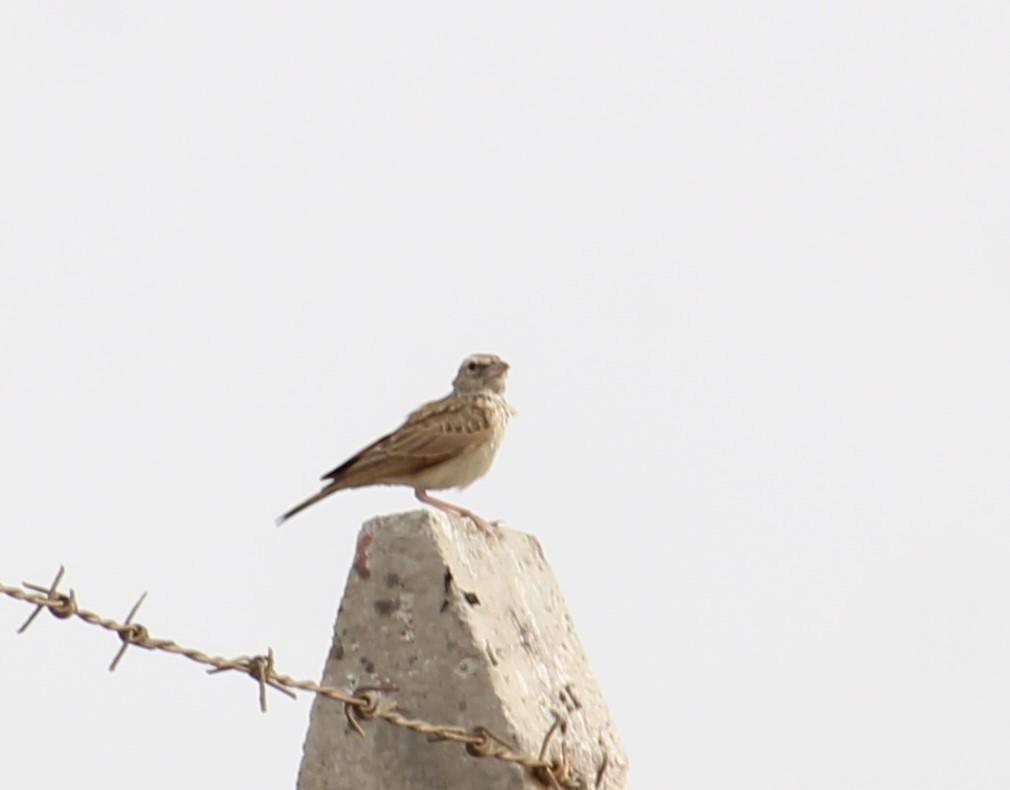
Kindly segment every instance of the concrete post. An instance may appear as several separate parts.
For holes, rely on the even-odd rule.
[[[341,606],[322,683],[353,693],[363,688],[397,688],[382,694],[382,700],[396,700],[398,712],[436,724],[454,725],[470,730],[480,724],[510,743],[517,752],[537,756],[557,714],[566,722],[550,739],[546,756],[550,760],[567,756],[573,788],[623,790],[627,784],[627,759],[552,572],[535,537],[505,529],[489,538],[468,521],[425,510],[371,519],[363,526]],[[297,790],[542,790],[546,786],[524,767],[492,758],[474,758],[458,743],[431,740],[422,734],[379,720],[363,721],[364,739],[350,726],[342,704],[318,695],[313,705]]]

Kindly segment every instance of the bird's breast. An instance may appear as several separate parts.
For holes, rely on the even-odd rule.
[[[472,445],[456,456],[421,473],[418,482],[420,487],[435,490],[466,487],[487,473],[493,462],[505,433],[512,409],[500,396],[481,396],[481,406],[485,409],[488,421],[488,432],[486,440]]]

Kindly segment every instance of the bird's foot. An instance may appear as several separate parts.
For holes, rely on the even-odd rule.
[[[461,509],[460,515],[471,520],[478,528],[482,533],[489,537],[494,537],[498,536],[498,532],[495,527],[498,522],[490,523],[480,516],[472,511]]]
[[[460,516],[471,520],[478,528],[482,532],[488,536],[494,536],[497,534],[495,529],[485,520],[477,514],[459,506],[431,496],[423,489],[419,488],[415,488],[415,495],[418,500],[437,508],[447,514]]]

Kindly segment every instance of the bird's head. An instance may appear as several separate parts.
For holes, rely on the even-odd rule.
[[[485,391],[489,391],[499,394],[503,394],[505,389],[505,381],[509,365],[498,356],[491,354],[475,354],[466,358],[461,365],[453,384],[454,391],[459,394],[470,394]]]

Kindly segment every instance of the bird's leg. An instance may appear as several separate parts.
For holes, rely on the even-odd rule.
[[[424,489],[419,488],[415,488],[415,496],[420,501],[433,506],[447,513],[469,518],[484,534],[491,536],[495,534],[494,528],[485,520],[477,514],[471,511],[443,500],[438,499],[429,495]]]

